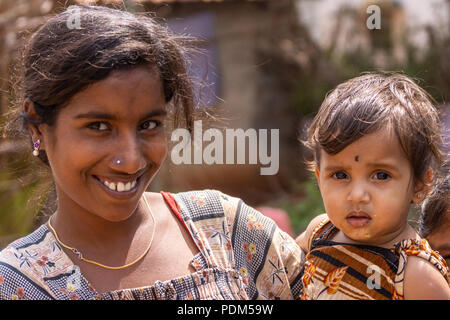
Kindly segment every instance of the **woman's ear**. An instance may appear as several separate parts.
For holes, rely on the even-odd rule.
[[[40,149],[44,149],[44,144],[41,131],[38,124],[40,119],[39,115],[35,112],[34,104],[31,100],[27,98],[24,102],[23,105],[23,111],[26,115],[29,120],[28,123],[28,129],[30,133],[33,143],[39,139],[40,141],[39,147]]]
[[[433,171],[430,167],[421,179],[415,179],[414,191],[413,200],[412,198],[413,203],[417,204],[421,204],[431,190],[433,178]]]

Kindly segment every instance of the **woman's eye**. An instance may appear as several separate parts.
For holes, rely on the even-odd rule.
[[[343,172],[337,172],[333,174],[332,177],[338,180],[347,179],[348,175]]]
[[[99,131],[103,131],[108,130],[108,125],[103,122],[95,122],[88,125],[88,128]]]
[[[372,177],[376,180],[388,180],[386,179],[390,178],[390,175],[388,173],[384,172],[378,172]]]
[[[148,120],[150,121],[146,121],[141,125],[141,129],[144,130],[151,130],[157,127],[159,124],[158,122],[153,120]]]

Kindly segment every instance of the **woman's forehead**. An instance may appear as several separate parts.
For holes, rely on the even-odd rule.
[[[164,109],[165,103],[162,85],[158,74],[146,68],[135,68],[130,70],[122,70],[111,73],[108,77],[93,84],[74,95],[67,107],[66,113],[72,115],[76,115],[88,113],[101,113],[124,114],[136,112],[145,113],[155,109]]]

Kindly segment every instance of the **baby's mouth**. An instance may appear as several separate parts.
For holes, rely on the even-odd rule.
[[[370,223],[371,219],[370,215],[365,212],[361,211],[352,211],[347,215],[346,220],[352,227],[362,227]]]

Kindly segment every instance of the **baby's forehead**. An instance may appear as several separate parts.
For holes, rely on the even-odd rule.
[[[340,156],[352,159],[357,162],[364,159],[391,156],[400,156],[405,155],[401,152],[402,148],[399,140],[393,131],[386,128],[384,128],[364,135],[345,146],[342,150],[332,155],[333,156]],[[321,149],[323,153],[327,154],[325,150]]]
[[[381,133],[373,132],[375,133],[366,135],[355,141],[336,154],[329,154],[321,148],[320,155],[319,169],[327,171],[333,171],[337,169],[346,170],[351,170],[361,168],[371,169],[378,168],[382,168],[396,172],[400,172],[409,171],[412,167],[408,158],[402,148],[397,138]]]

